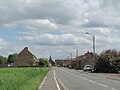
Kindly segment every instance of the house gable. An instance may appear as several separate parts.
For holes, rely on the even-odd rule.
[[[17,62],[18,66],[33,66],[35,62],[35,61],[37,58],[36,59],[35,55],[32,54],[28,49],[28,47],[25,47],[18,55],[18,61]]]

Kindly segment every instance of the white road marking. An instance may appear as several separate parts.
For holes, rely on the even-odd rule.
[[[82,77],[82,79],[87,80],[89,79]]]
[[[100,83],[96,83],[99,85],[104,87],[108,87],[108,86]]]
[[[96,82],[92,80],[88,80],[91,81],[89,82],[96,83]]]
[[[93,83],[95,83],[101,86],[108,88],[111,88],[109,86],[99,83],[96,82],[88,79],[74,74],[69,72],[62,69],[60,70],[63,70],[65,72],[77,77],[81,78],[85,80],[87,80]],[[116,90],[118,89],[112,88],[110,89],[115,90]]]
[[[57,81],[54,69],[53,68],[54,79],[58,90],[60,90],[60,87]]]
[[[56,74],[56,77],[58,81],[64,89],[65,90],[69,90],[65,85],[57,76]]]
[[[118,89],[112,88],[112,90],[116,90]]]
[[[79,78],[82,78],[80,75]]]
[[[41,84],[39,88],[39,90],[41,89],[47,77],[46,75],[45,77]]]

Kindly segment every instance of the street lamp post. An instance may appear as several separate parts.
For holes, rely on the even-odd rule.
[[[94,35],[87,32],[85,33],[88,34],[92,35],[93,39],[93,49],[94,61],[96,59],[95,56],[95,36]]]

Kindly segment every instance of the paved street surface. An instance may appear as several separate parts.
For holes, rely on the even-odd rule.
[[[115,80],[119,80],[120,82],[120,74],[110,73],[92,73],[92,75],[94,75],[102,77],[111,79]]]
[[[43,85],[38,89],[41,90],[57,90],[57,87],[54,79],[53,70],[51,69],[48,74],[47,78],[46,78],[44,83],[43,81]]]
[[[58,89],[63,90],[64,90],[59,83],[56,78],[55,73],[53,69],[51,69],[48,74],[45,80],[45,82],[44,80],[42,84],[39,88],[39,90],[60,90]]]
[[[53,77],[48,77],[50,78],[54,78],[54,76],[55,74],[55,76],[57,80],[57,84],[56,83],[55,79],[49,80],[47,81],[49,81],[48,84],[42,86],[44,86],[48,88],[44,88],[39,90],[63,90],[60,88],[55,86],[57,86],[58,83],[58,87],[59,86],[63,88],[65,88],[65,90],[120,90],[120,81],[116,80],[109,79],[101,77],[90,75],[92,74],[86,74],[82,73],[79,71],[71,69],[63,68],[55,67],[50,74],[55,73],[52,75]],[[54,89],[49,89],[52,88]],[[53,87],[52,85],[53,83]]]

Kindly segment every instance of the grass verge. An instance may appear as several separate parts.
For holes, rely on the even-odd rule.
[[[0,90],[38,90],[38,88],[40,84],[48,72],[49,70],[49,68],[0,68]]]

